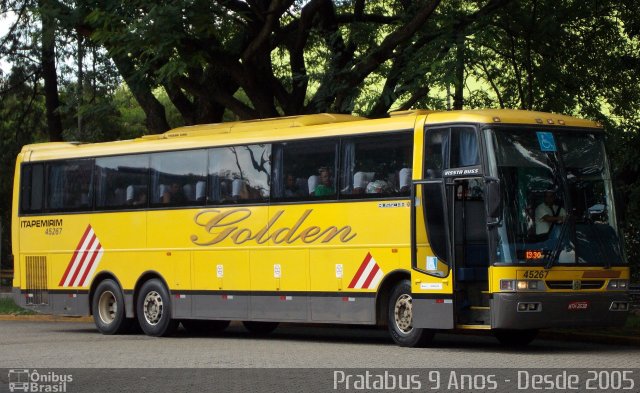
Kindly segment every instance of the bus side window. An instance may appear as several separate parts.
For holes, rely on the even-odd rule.
[[[452,145],[451,150],[451,159],[450,168],[454,168],[478,165],[480,164],[479,160],[478,143],[474,128],[466,127],[453,127],[451,130]]]
[[[336,195],[337,183],[336,160],[337,140],[333,139],[297,141],[282,143],[274,146],[274,159],[272,175],[273,180],[272,195],[273,200],[284,200],[288,201],[316,199],[334,199]]]
[[[95,159],[96,173],[96,208],[101,209],[126,208],[145,208],[147,205],[148,192],[147,188],[149,173],[149,154],[141,154],[139,155],[131,155],[108,157],[99,157]]]
[[[233,146],[209,149],[209,166],[208,170],[209,180],[208,204],[224,204],[241,203],[264,202],[268,201],[270,189],[271,163],[271,144],[257,144],[253,145]]]
[[[350,138],[343,141],[341,156],[341,196],[360,198],[365,197],[383,197],[409,195],[410,188],[412,161],[412,133],[405,132],[401,134],[391,134]]]
[[[93,191],[92,187],[93,167],[93,160],[89,159],[79,159],[48,163],[46,166],[47,177],[46,208],[51,211],[55,211],[60,212],[67,211],[92,210]]]
[[[425,170],[426,178],[431,179],[441,178],[442,174],[442,170],[448,166],[448,158],[449,154],[448,150],[449,138],[449,129],[440,129],[438,130],[430,130],[427,135],[425,154]]]
[[[21,204],[20,208],[22,213],[41,213],[43,209],[44,187],[44,164],[24,164],[22,168],[21,181]]]
[[[152,153],[151,158],[151,198],[151,206],[191,206],[204,204],[204,195],[201,189],[201,195],[195,195],[198,182],[202,184],[206,181],[207,161],[207,151],[203,149],[198,150],[182,151]]]

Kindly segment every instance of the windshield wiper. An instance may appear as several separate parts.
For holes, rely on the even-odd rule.
[[[565,235],[569,232],[569,228],[573,219],[573,216],[570,211],[566,216],[561,228],[559,235],[557,239],[557,242],[553,248],[545,252],[545,259],[547,259],[547,262],[544,269],[550,269],[558,260],[561,253],[564,241]]]

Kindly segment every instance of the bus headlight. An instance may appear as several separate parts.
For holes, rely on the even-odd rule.
[[[541,280],[500,280],[500,291],[533,291],[544,290],[545,286]]]
[[[609,283],[607,287],[608,290],[626,290],[628,287],[628,280],[618,279],[614,279],[609,281]]]

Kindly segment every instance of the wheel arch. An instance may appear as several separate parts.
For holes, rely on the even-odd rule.
[[[400,282],[405,279],[410,280],[411,276],[410,271],[403,269],[396,269],[386,275],[378,288],[376,296],[376,324],[379,326],[386,326],[388,318],[387,317],[389,300],[389,296],[394,287]]]

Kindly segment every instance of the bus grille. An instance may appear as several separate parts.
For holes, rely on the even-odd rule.
[[[602,288],[604,284],[604,280],[590,280],[586,281],[574,280],[547,280],[546,284],[549,289],[562,290],[593,290]]]
[[[46,256],[26,256],[26,290],[27,292],[26,305],[45,305],[49,303],[49,293],[47,287],[47,265]]]

